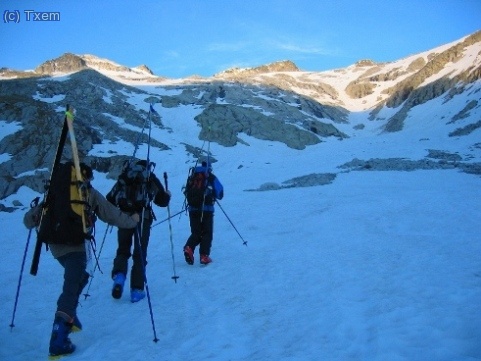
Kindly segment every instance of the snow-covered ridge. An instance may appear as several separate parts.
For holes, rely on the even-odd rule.
[[[86,54],[80,57],[85,60],[87,66],[104,74],[117,75],[120,77],[130,78],[147,77],[155,78],[155,76],[151,70],[145,65],[141,65],[132,68],[124,66],[110,60],[104,58],[100,58],[94,55]]]
[[[423,78],[415,84],[414,88],[425,86],[445,77],[452,78],[467,72],[472,72],[481,67],[481,31],[455,41],[418,54],[413,54],[396,61],[384,63],[377,63],[369,60],[359,61],[349,67],[320,72],[302,71],[291,61],[285,60],[250,68],[232,68],[206,78],[196,76],[178,79],[170,79],[156,75],[145,65],[130,68],[110,60],[89,54],[78,55],[67,53],[55,59],[44,62],[32,72],[21,74],[4,69],[0,70],[0,77],[54,75],[68,74],[88,68],[95,70],[117,81],[134,86],[148,85],[153,83],[166,86],[219,82],[245,83],[272,86],[291,91],[303,96],[307,96],[322,104],[340,106],[350,111],[362,111],[371,110],[386,102],[401,82],[407,82],[418,73],[422,73]],[[425,69],[439,67],[434,70]]]

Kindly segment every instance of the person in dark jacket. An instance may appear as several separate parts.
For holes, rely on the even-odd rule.
[[[188,206],[191,234],[187,240],[183,249],[185,260],[189,265],[194,265],[194,253],[197,246],[199,246],[200,263],[206,265],[212,262],[210,255],[211,251],[213,237],[214,215],[214,206],[216,199],[222,200],[224,193],[223,186],[219,180],[212,172],[212,167],[209,163],[204,161],[201,166],[196,166],[193,173],[203,173],[207,174],[207,186],[203,204],[201,207]]]
[[[53,256],[61,265],[64,269],[64,279],[62,291],[57,302],[57,309],[55,314],[49,349],[50,356],[54,357],[71,353],[75,351],[75,346],[70,340],[68,336],[72,331],[80,331],[83,327],[77,316],[77,308],[80,296],[89,279],[90,274],[86,271],[87,263],[86,244],[73,245],[61,244],[49,244],[49,248]],[[130,215],[122,212],[105,199],[102,194],[92,187],[90,182],[93,178],[93,173],[91,168],[81,162],[81,172],[86,186],[88,203],[97,217],[104,222],[121,227],[132,228],[136,226],[140,218],[137,213]],[[24,225],[30,229],[38,226],[43,205],[39,205],[27,212],[24,218]]]
[[[114,282],[112,290],[112,297],[116,299],[120,299],[122,295],[125,281],[128,271],[128,261],[131,256],[133,260],[130,276],[130,298],[133,303],[142,300],[145,296],[144,286],[146,266],[147,266],[147,253],[150,235],[150,231],[154,216],[150,201],[149,205],[142,210],[138,210],[143,214],[143,219],[138,223],[137,227],[128,229],[119,227],[118,232],[118,246],[114,260],[111,274]],[[167,207],[171,197],[170,191],[166,191],[160,181],[153,172],[151,172],[148,187],[153,203],[160,207]],[[141,160],[136,163],[146,168],[147,161]],[[140,248],[138,239],[140,234]],[[133,255],[131,252],[133,243]],[[106,198],[110,200],[109,194]]]

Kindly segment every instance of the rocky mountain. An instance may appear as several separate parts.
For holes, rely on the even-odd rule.
[[[258,67],[250,68],[234,68],[228,69],[218,74],[214,75],[214,77],[221,78],[245,80],[255,75],[264,74],[262,73],[295,72],[300,70],[298,68],[292,61],[287,60],[281,61],[270,64],[264,65]]]
[[[126,79],[147,80],[159,80],[162,78],[155,77],[151,69],[146,65],[141,65],[134,68],[130,68],[116,63],[112,61],[87,54],[83,55],[78,55],[70,53],[66,53],[58,58],[46,61],[38,66],[33,71],[25,72],[4,68],[0,69],[0,74],[6,78],[15,78],[52,76],[73,73],[88,69],[93,69],[99,71],[115,73]]]
[[[333,138],[346,141],[353,138],[405,131],[405,123],[422,125],[423,133],[412,135],[418,141],[432,134],[451,139],[479,134],[481,126],[481,31],[449,44],[389,63],[376,63],[370,60],[362,60],[346,68],[320,72],[303,71],[289,60],[247,69],[230,69],[208,78],[197,77],[170,79],[154,75],[146,65],[130,68],[90,55],[65,54],[58,58],[44,62],[33,71],[18,71],[0,68],[0,200],[14,193],[23,185],[41,191],[53,157],[66,104],[74,104],[77,110],[75,126],[82,158],[100,172],[110,172],[108,176],[115,177],[124,158],[130,155],[134,146],[147,141],[147,133],[142,131],[148,118],[162,135],[153,138],[150,145],[159,151],[173,151],[166,141],[169,135],[186,130],[197,132],[199,141],[212,141],[226,148],[246,143],[245,136],[260,140],[284,143],[288,148],[300,151]],[[198,144],[189,144],[187,138],[179,141],[185,145],[186,159],[201,156]],[[387,166],[354,160],[348,167],[364,168]],[[130,144],[123,153],[109,149],[108,144]],[[162,117],[149,117],[149,104],[154,104]],[[480,167],[478,163],[465,167],[468,172],[481,174]],[[175,120],[175,127],[163,124],[164,117]],[[472,152],[479,152],[481,142],[472,142]],[[101,146],[106,148],[102,157],[92,150]]]

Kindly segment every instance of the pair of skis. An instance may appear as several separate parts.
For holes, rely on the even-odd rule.
[[[62,129],[49,179],[45,186],[45,191],[43,201],[43,208],[39,224],[42,224],[46,210],[45,206],[49,204],[50,198],[50,185],[55,174],[60,164],[67,136],[67,132],[70,136],[70,140],[74,165],[76,174],[77,184],[77,188],[80,198],[85,205],[88,202],[86,189],[83,184],[77,145],[73,124],[74,116],[69,105],[67,105],[66,112]],[[30,275],[37,275],[42,245],[42,241],[37,237],[30,271]],[[87,258],[87,264],[91,267],[93,259],[90,244],[87,240],[85,243]],[[82,217],[83,231],[86,235],[88,233],[87,220],[87,210],[84,206],[81,216]]]

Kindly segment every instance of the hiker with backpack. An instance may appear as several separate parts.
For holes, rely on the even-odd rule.
[[[89,279],[89,273],[85,271],[87,266],[86,241],[88,235],[83,233],[81,217],[72,210],[75,206],[79,206],[80,201],[71,199],[72,195],[79,192],[73,191],[77,186],[78,182],[75,175],[75,169],[72,161],[60,165],[49,187],[49,197],[46,204],[41,204],[29,210],[24,217],[24,225],[30,229],[39,226],[39,236],[48,246],[53,256],[64,269],[64,279],[62,291],[58,299],[50,341],[49,352],[51,357],[61,356],[74,352],[75,348],[69,337],[70,332],[82,330],[82,326],[77,314],[77,308],[80,296]],[[95,221],[95,216],[107,223],[122,227],[135,227],[140,218],[138,213],[127,214],[112,205],[90,183],[93,178],[92,168],[81,162],[80,168],[83,179],[81,181],[86,193],[87,204],[81,204],[82,209],[85,205],[90,214],[89,221],[92,228]],[[58,205],[67,205],[61,210]],[[45,217],[40,224],[41,217]]]
[[[210,255],[213,237],[214,215],[214,205],[217,199],[222,199],[224,195],[223,187],[220,181],[212,172],[212,167],[209,162],[203,161],[200,166],[197,166],[192,169],[187,181],[184,191],[187,200],[191,233],[183,249],[185,260],[189,265],[194,265],[194,253],[197,246],[199,247],[200,264],[206,265],[212,262]]]
[[[128,228],[118,227],[118,246],[114,260],[111,274],[114,282],[112,290],[112,298],[121,299],[128,270],[128,261],[131,256],[133,261],[130,276],[130,299],[133,304],[145,298],[145,273],[147,262],[147,251],[149,242],[151,225],[155,218],[152,207],[152,202],[160,207],[167,207],[170,201],[171,193],[165,189],[153,171],[156,164],[141,160],[136,162],[127,161],[116,183],[107,195],[107,199],[122,210],[128,213],[139,213],[143,216],[135,228]],[[131,252],[133,243],[133,255]]]

